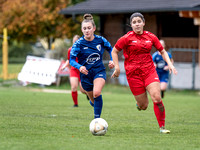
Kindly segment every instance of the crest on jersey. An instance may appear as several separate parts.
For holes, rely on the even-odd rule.
[[[89,55],[87,59],[86,58],[86,63],[89,64],[93,64],[99,60],[100,60],[100,55],[98,53],[94,53],[90,55]]]
[[[101,49],[101,45],[100,44],[95,47],[100,51]]]
[[[165,62],[166,61],[162,60],[158,62],[157,67],[160,68],[164,68],[165,64]]]

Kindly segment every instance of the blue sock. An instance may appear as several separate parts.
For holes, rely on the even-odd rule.
[[[94,99],[94,118],[100,118],[101,113],[103,104],[102,95],[99,96],[95,98]]]
[[[94,107],[94,105],[91,101],[91,99],[89,102],[92,107]]]

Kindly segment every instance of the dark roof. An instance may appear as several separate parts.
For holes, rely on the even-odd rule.
[[[71,6],[61,10],[60,13],[66,15],[71,15],[88,13],[99,14],[106,14],[110,13],[114,14],[123,13],[131,13],[136,11],[145,12],[161,12],[170,11],[189,10],[200,10],[200,0],[87,0],[87,1],[79,3],[73,6]]]

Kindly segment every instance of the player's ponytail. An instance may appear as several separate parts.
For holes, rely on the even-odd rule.
[[[93,16],[90,14],[85,14],[83,17],[84,20],[93,20]]]
[[[91,14],[84,14],[82,23],[84,23],[91,22],[94,27],[96,26],[94,22],[93,17]]]

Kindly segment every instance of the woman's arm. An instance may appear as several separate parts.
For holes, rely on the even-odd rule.
[[[71,66],[69,64],[69,60],[66,60],[65,65],[64,63],[61,69],[62,70],[66,69],[64,68]]]
[[[111,54],[112,54],[112,58],[114,63],[115,69],[115,70],[112,75],[111,78],[119,77],[120,73],[120,69],[119,65],[118,56],[119,51],[114,47]]]
[[[163,58],[167,63],[169,67],[169,71],[171,74],[171,72],[176,75],[178,73],[176,69],[173,65],[173,64],[170,59],[168,55],[168,54],[165,49],[164,49],[160,52]]]

